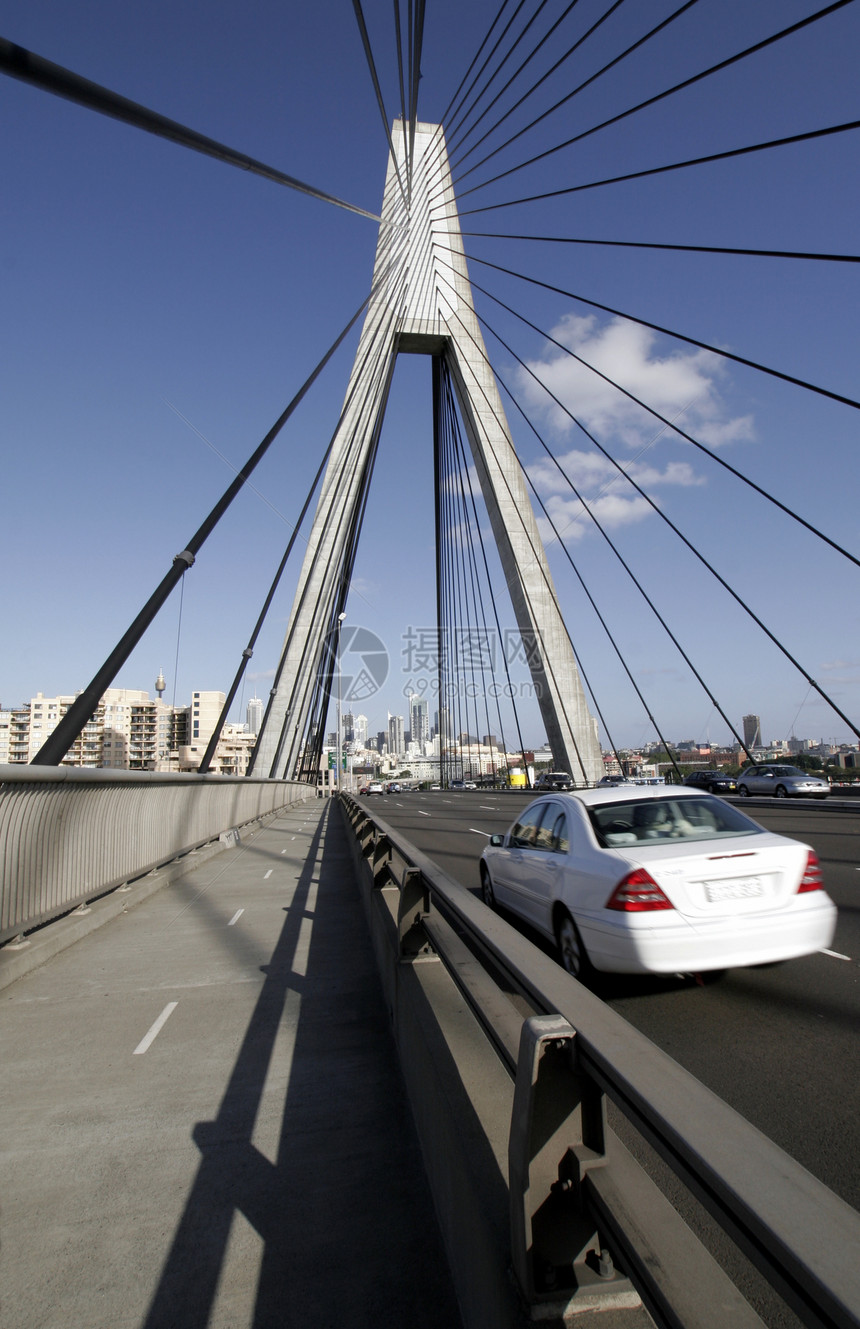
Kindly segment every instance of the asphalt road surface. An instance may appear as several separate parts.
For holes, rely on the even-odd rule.
[[[731,970],[718,982],[704,985],[692,978],[648,979],[619,977],[608,980],[600,992],[605,1001],[852,1205],[860,1211],[860,808],[841,810],[832,804],[746,799],[743,810],[769,829],[800,839],[813,847],[821,860],[826,888],[840,910],[836,934],[830,949],[780,966]],[[363,801],[450,874],[478,893],[480,852],[490,833],[505,831],[532,795],[478,790],[377,796]]]

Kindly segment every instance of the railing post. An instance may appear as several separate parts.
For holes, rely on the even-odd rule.
[[[429,953],[430,947],[422,926],[422,920],[430,911],[430,901],[429,892],[419,869],[405,867],[401,878],[398,908],[398,931],[400,954],[401,958],[413,958],[418,955]]]
[[[389,837],[383,833],[377,833],[372,846],[371,861],[371,867],[374,887],[380,887],[386,884],[389,873],[389,868],[393,852]]]
[[[638,1306],[640,1300],[627,1279],[618,1274],[583,1201],[582,1180],[588,1170],[605,1164],[606,1124],[604,1094],[577,1066],[574,1029],[563,1017],[554,1015],[528,1018],[522,1027],[509,1145],[509,1180],[513,1268],[527,1304],[564,1301],[587,1306]]]

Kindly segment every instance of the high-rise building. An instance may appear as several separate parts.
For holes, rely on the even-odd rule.
[[[743,717],[744,744],[747,749],[750,749],[762,746],[762,742],[760,720],[760,716],[750,714]]]
[[[250,734],[257,735],[260,731],[262,724],[264,707],[263,701],[256,696],[248,701],[246,713],[246,722],[247,730]]]
[[[377,731],[377,749],[380,753],[384,752],[388,744],[388,731]]]
[[[354,716],[354,740],[357,748],[363,748],[367,745],[368,731],[368,721],[365,715],[359,714]]]
[[[411,742],[417,744],[421,749],[430,739],[428,704],[426,700],[413,695],[410,699],[410,734]]]
[[[400,716],[390,716],[388,727],[388,743],[389,753],[393,755],[399,755],[403,754],[405,750],[404,717]]]

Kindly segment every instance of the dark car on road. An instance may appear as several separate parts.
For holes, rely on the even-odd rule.
[[[830,794],[830,786],[828,781],[812,773],[795,766],[778,764],[747,766],[737,778],[738,793],[742,796],[763,795],[780,798],[793,797],[810,797],[822,799]]]
[[[737,792],[737,782],[735,778],[718,770],[698,770],[688,774],[684,777],[683,784],[706,790],[707,792],[719,795]]]
[[[548,771],[540,774],[535,783],[535,790],[546,792],[551,790],[568,791],[573,790],[573,780],[569,773],[557,771]]]

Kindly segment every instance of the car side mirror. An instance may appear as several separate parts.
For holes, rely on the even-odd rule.
[[[492,834],[489,839],[489,845],[495,847],[502,847],[505,838],[499,834]]]

